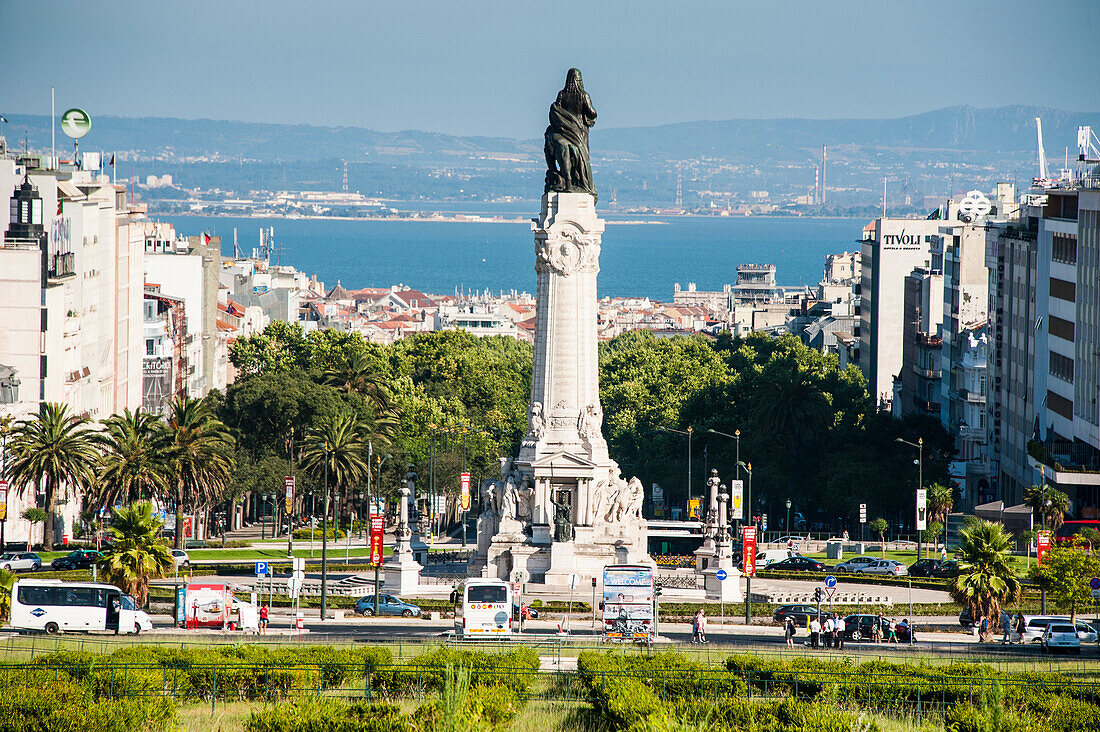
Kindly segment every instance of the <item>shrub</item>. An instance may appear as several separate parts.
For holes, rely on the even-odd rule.
[[[322,539],[326,533],[319,528],[310,529],[306,528],[302,528],[294,530],[293,535],[294,540],[309,540],[311,537],[317,540]],[[327,533],[329,539],[342,539],[346,538],[346,532],[342,529],[338,529],[334,527],[329,527]]]
[[[56,730],[95,730],[99,732],[157,732],[168,728],[175,719],[176,707],[174,700],[166,697],[119,699],[99,699],[92,690],[88,681],[78,681],[61,670],[44,668],[6,676],[0,680],[0,716],[5,732],[52,732]]]
[[[415,729],[408,715],[402,713],[398,707],[388,704],[363,702],[351,704],[329,698],[309,696],[296,699],[293,703],[267,707],[253,712],[245,724],[247,732],[315,732],[322,729],[328,732],[411,732]]]

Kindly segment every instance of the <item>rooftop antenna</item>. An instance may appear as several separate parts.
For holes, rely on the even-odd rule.
[[[1035,119],[1037,131],[1038,159],[1039,169],[1039,179],[1044,181],[1048,180],[1046,157],[1043,142],[1041,122],[1041,118],[1037,117]]]
[[[244,258],[238,245],[237,230],[236,226],[233,229],[233,240],[234,256],[239,259]]]
[[[348,190],[348,177],[347,162],[346,158],[343,162],[343,172],[342,189],[345,194]]]

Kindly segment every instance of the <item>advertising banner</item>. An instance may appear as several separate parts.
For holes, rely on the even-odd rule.
[[[7,508],[7,498],[9,485],[7,481],[0,481],[0,521],[6,520]]]
[[[742,480],[732,480],[731,485],[732,494],[731,501],[731,514],[729,518],[739,520],[743,519],[744,483]]]
[[[1039,531],[1037,534],[1036,545],[1037,543],[1037,566],[1042,566],[1042,561],[1044,556],[1050,549],[1050,531]]]
[[[697,498],[693,498],[689,501],[688,508],[688,520],[698,520],[700,517],[701,499]]]
[[[470,477],[470,473],[462,473],[460,477],[460,507],[463,512],[469,511],[471,506]]]
[[[916,527],[918,531],[923,531],[927,529],[927,489],[922,488],[917,490],[916,495]]]
[[[293,505],[295,489],[295,480],[294,476],[287,476],[284,481],[285,483],[285,510],[288,515],[293,512]]]
[[[370,548],[371,564],[381,564],[383,556],[384,536],[384,518],[382,514],[372,514],[370,520]]]
[[[612,566],[604,567],[604,592],[603,613],[605,637],[619,639],[647,639],[653,633],[654,587],[653,571],[650,567],[631,565]]]
[[[748,526],[743,528],[743,573],[751,577],[756,575],[755,562],[755,556],[757,552],[757,536],[756,527]]]

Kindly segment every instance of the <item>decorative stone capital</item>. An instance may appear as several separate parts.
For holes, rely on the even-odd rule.
[[[600,235],[587,235],[576,225],[566,224],[547,232],[546,239],[539,239],[536,243],[536,270],[540,272],[550,271],[563,276],[569,276],[578,272],[598,273],[598,261],[600,253]]]

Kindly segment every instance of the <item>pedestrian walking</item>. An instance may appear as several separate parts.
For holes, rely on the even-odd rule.
[[[1011,643],[1012,639],[1012,618],[1007,611],[1002,608],[1000,618],[1003,634],[1001,641],[1003,645]]]
[[[884,618],[880,612],[876,617],[875,625],[872,629],[872,641],[877,643],[881,641],[883,636],[883,630]]]
[[[1015,619],[1015,624],[1017,643],[1022,644],[1024,643],[1024,636],[1026,629],[1026,621],[1022,613],[1017,613]]]
[[[796,631],[796,624],[792,617],[788,616],[784,621],[786,642],[788,647],[793,647],[793,641]]]
[[[811,619],[809,626],[811,648],[815,649],[819,648],[819,644],[822,627],[818,619],[815,617]]]
[[[989,618],[983,616],[978,627],[979,628],[978,633],[979,642],[983,642],[988,639],[989,631]]]
[[[827,617],[823,624],[823,646],[827,648],[832,648],[833,632],[833,618]]]
[[[262,635],[266,635],[266,631],[269,623],[269,607],[262,604],[259,613],[259,633]]]
[[[835,646],[836,650],[842,650],[843,648],[845,637],[845,632],[846,628],[844,619],[841,617],[837,617],[834,622]]]
[[[947,558],[947,551],[945,545],[941,545],[940,552],[940,556],[941,562],[946,562]]]
[[[707,623],[707,619],[704,612],[700,609],[697,616],[698,622],[698,630],[699,638],[701,643],[708,643],[706,635]]]
[[[705,643],[705,616],[703,610],[699,609],[695,615],[692,622],[693,628],[692,643]]]
[[[896,633],[896,624],[895,619],[891,618],[888,625],[888,636],[887,641],[890,642],[897,643],[898,641]]]

